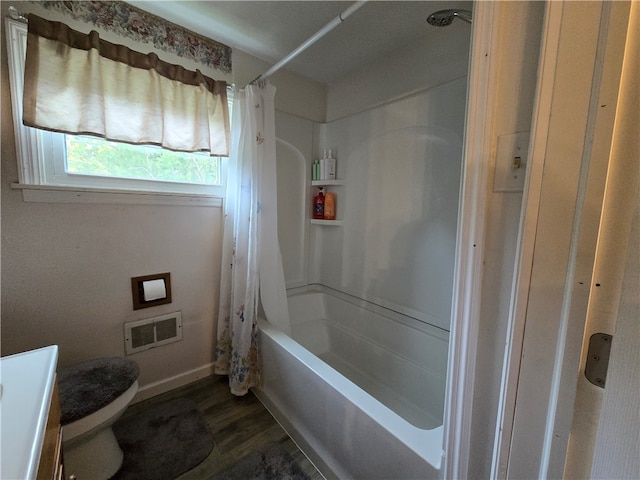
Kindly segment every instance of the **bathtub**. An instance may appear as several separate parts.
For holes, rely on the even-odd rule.
[[[367,302],[323,287],[308,287],[290,292],[289,299],[292,339],[264,319],[259,322],[258,345],[261,361],[261,382],[253,391],[326,478],[351,479],[421,479],[438,478],[442,454],[442,423],[447,364],[448,332]]]

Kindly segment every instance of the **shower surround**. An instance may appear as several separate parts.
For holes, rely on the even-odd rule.
[[[335,187],[338,217],[343,222],[341,227],[311,225],[309,284],[318,283],[394,310],[449,331],[459,193],[466,94],[466,77],[451,81],[398,101],[323,125],[318,130],[318,144],[320,148],[331,148],[337,157],[337,177],[344,181],[344,186]]]
[[[277,132],[279,233],[289,297],[292,337],[285,335],[267,321],[262,321],[258,342],[262,357],[260,398],[327,478],[437,478],[440,471],[448,348],[466,96],[466,77],[459,77],[393,102],[325,124],[315,125],[281,113],[277,115]],[[312,160],[326,147],[336,154],[338,184],[326,187],[336,194],[338,223],[311,223],[311,200],[317,189],[311,185]]]

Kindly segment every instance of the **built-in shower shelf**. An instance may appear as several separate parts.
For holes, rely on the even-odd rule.
[[[341,220],[326,220],[316,219],[312,219],[310,220],[311,224],[319,225],[334,226],[342,226],[343,224]]]
[[[311,182],[312,187],[313,186],[340,186],[344,185],[344,180],[334,179],[330,180],[328,179],[326,180],[315,180]]]
[[[325,180],[313,180],[311,183],[312,187],[321,187],[342,186],[344,185],[344,181],[340,179],[327,179]],[[332,220],[314,219],[310,219],[311,224],[317,225],[334,226],[342,226],[342,220]]]

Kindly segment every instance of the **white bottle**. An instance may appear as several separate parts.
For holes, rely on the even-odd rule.
[[[329,152],[328,157],[326,160],[326,172],[327,176],[326,179],[335,180],[336,178],[336,159],[332,157],[332,152],[330,148]]]
[[[323,156],[320,160],[320,180],[325,180],[328,178],[327,173],[327,152],[325,149],[323,152]]]

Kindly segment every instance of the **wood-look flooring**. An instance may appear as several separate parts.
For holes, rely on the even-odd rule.
[[[194,401],[198,406],[213,435],[214,445],[212,452],[200,465],[180,476],[178,480],[208,480],[215,474],[233,466],[239,460],[250,453],[260,450],[273,443],[278,443],[290,454],[294,457],[311,480],[323,480],[324,477],[320,474],[256,397],[251,392],[241,398],[230,394],[226,377],[215,375],[197,381],[185,386],[129,406],[123,416],[134,415],[157,404],[175,398],[185,397]]]

